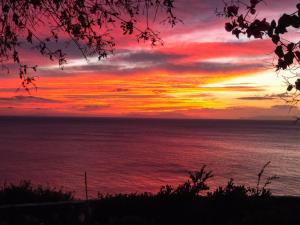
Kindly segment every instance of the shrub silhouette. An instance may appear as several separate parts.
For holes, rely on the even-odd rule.
[[[158,198],[165,197],[163,198],[174,197],[186,198],[205,197],[219,197],[238,198],[261,197],[265,198],[271,196],[271,192],[268,186],[273,180],[278,179],[277,175],[265,178],[265,183],[261,185],[263,174],[266,168],[271,162],[267,162],[262,168],[258,174],[257,183],[255,187],[253,187],[242,185],[236,185],[233,179],[230,179],[225,187],[219,186],[214,192],[206,192],[210,189],[207,183],[207,181],[213,177],[212,171],[207,171],[205,165],[198,171],[192,171],[188,172],[190,178],[176,187],[169,185],[162,186],[157,194],[147,193],[137,194],[139,193],[123,194],[118,194],[112,195],[110,194],[104,195],[99,192],[97,200],[116,198],[125,198],[129,199],[137,197],[142,198],[156,197]],[[60,189],[48,187],[44,187],[40,185],[35,186],[29,181],[24,180],[17,184],[4,184],[0,189],[0,204],[34,203],[48,202],[67,201],[74,200],[74,193],[64,191],[61,187]]]
[[[206,182],[211,178],[213,177],[212,171],[207,171],[205,170],[206,166],[205,165],[198,171],[189,172],[189,179],[182,184],[178,185],[179,186],[175,189],[170,185],[162,186],[159,192],[158,191],[158,195],[172,195],[191,196],[196,196],[200,194],[200,192],[204,191],[209,190],[209,187]]]
[[[6,204],[29,203],[52,202],[65,201],[69,201],[74,199],[73,192],[65,192],[62,188],[58,189],[49,187],[44,187],[40,185],[34,187],[30,181],[23,180],[18,185],[12,184],[4,184],[0,189],[0,204]]]
[[[212,176],[212,172],[206,170],[205,165],[198,171],[189,173],[189,179],[176,187],[175,188],[170,185],[163,186],[157,194],[145,193],[141,193],[106,195],[99,195],[99,199],[65,204],[38,205],[23,207],[2,207],[0,211],[0,224],[13,225],[25,224],[32,225],[39,225],[43,224],[52,225],[62,225],[68,224],[77,225],[81,224],[102,225],[165,225],[169,224],[176,225],[181,225],[185,224],[194,225],[242,225],[262,224],[266,225],[285,224],[300,224],[300,217],[297,215],[300,210],[300,199],[287,197],[272,197],[270,191],[267,187],[273,179],[268,176],[263,184],[263,175],[265,168],[269,165],[269,161],[258,174],[258,178],[257,185],[250,187],[243,185],[236,185],[231,178],[225,187],[220,187],[211,193],[206,193],[209,188],[207,182]],[[4,185],[0,191],[2,202],[4,194],[8,198],[18,198],[21,196],[23,202],[27,198],[39,198],[45,196],[37,201],[41,202],[45,200],[49,201],[49,195],[48,191],[54,191],[55,195],[63,199],[68,198],[73,199],[70,194],[65,195],[55,189],[33,187],[30,182],[24,182],[17,185],[7,185],[4,192]]]
[[[277,176],[270,176],[265,179],[265,182],[262,186],[261,183],[262,177],[266,168],[270,165],[270,161],[264,165],[260,171],[257,176],[257,182],[256,187],[247,186],[243,185],[237,185],[235,184],[233,179],[230,179],[225,187],[219,187],[212,193],[208,193],[209,198],[210,197],[225,197],[234,199],[255,198],[259,197],[260,198],[266,198],[271,197],[272,194],[270,189],[268,187],[274,179],[275,180],[280,178]]]

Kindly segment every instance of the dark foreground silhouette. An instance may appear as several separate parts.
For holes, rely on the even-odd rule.
[[[220,187],[211,193],[206,181],[212,177],[212,173],[206,171],[204,166],[200,171],[191,172],[188,180],[176,187],[167,185],[162,187],[157,194],[146,193],[140,194],[99,195],[97,199],[86,201],[75,200],[72,193],[47,187],[35,187],[29,182],[22,182],[18,185],[4,185],[0,191],[0,225],[19,224],[33,225],[88,224],[95,225],[99,224],[112,225],[159,225],[228,224],[245,225],[284,224],[300,224],[300,198],[272,196],[267,186],[273,180],[278,177],[268,177],[262,184],[262,175],[267,163],[258,175],[257,185],[253,188],[242,185],[236,185],[231,179],[225,187]]]

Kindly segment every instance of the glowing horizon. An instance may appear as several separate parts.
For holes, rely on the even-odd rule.
[[[159,24],[156,28],[162,31],[161,35],[166,45],[152,48],[146,43],[137,43],[134,36],[127,36],[117,37],[116,53],[99,62],[93,58],[86,61],[76,53],[69,55],[68,62],[63,70],[58,69],[57,65],[50,62],[36,53],[28,51],[28,62],[33,61],[39,63],[37,87],[37,91],[32,90],[30,94],[23,90],[16,92],[19,82],[17,75],[4,75],[0,78],[2,85],[0,89],[0,115],[35,115],[98,116],[193,118],[280,118],[289,117],[298,112],[297,108],[290,114],[287,105],[278,97],[286,90],[282,79],[271,68],[273,44],[268,40],[252,40],[247,39],[237,40],[224,30],[224,21],[214,15],[214,8],[221,5],[220,1],[204,1],[200,2],[189,0],[192,7],[185,13],[182,3],[177,5],[177,13],[182,17],[184,24],[179,24],[173,29]],[[266,8],[262,8],[267,15],[277,17],[283,11],[295,6],[297,1],[289,1],[284,3],[277,2]]]

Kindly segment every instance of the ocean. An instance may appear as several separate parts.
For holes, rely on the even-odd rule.
[[[175,186],[188,179],[188,171],[199,170],[204,164],[208,170],[213,170],[214,177],[208,182],[212,190],[219,185],[225,185],[229,179],[233,178],[236,183],[255,186],[257,181],[257,175],[264,164],[271,160],[270,165],[266,168],[262,183],[267,176],[276,175],[281,177],[270,185],[273,194],[300,196],[300,124],[295,124],[291,121],[257,121],[235,120],[199,120],[177,119],[138,119],[116,118],[69,118],[15,117],[0,117],[0,183],[16,183],[22,180],[30,180],[35,184],[47,185],[58,188],[62,187],[68,191],[75,191],[75,196],[79,198],[84,197],[84,173],[87,173],[88,191],[89,197],[95,197],[99,193],[158,192],[161,185],[170,184]]]

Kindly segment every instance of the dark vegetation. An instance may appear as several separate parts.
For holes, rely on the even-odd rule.
[[[67,201],[74,200],[73,193],[71,192],[66,192],[62,189],[58,189],[49,187],[37,186],[33,186],[30,181],[21,181],[18,185],[12,184],[4,184],[0,189],[0,205],[7,204],[30,203],[50,202]]]
[[[257,6],[260,4],[264,4],[267,9],[268,4],[272,4],[272,1],[258,0],[240,1],[242,0],[231,0],[229,1],[224,1],[224,8],[221,12],[217,10],[217,15],[222,16],[228,19],[228,21],[225,25],[226,32],[230,32],[237,38],[244,36],[249,38],[260,39],[266,38],[273,42],[274,46],[274,57],[272,67],[276,69],[277,72],[283,71],[287,72],[282,75],[287,84],[286,92],[281,97],[288,103],[296,105],[300,100],[300,75],[299,71],[300,65],[300,42],[296,35],[300,28],[300,3],[296,5],[294,12],[283,12],[279,19],[274,19],[269,21],[261,16],[261,14],[257,13]],[[287,34],[292,34],[293,31],[296,37],[291,40],[291,36],[287,36]]]
[[[21,205],[17,206],[13,205],[8,206],[2,204],[15,203],[18,201],[11,201],[4,195],[11,196],[19,196],[19,202],[32,201],[30,202],[64,201],[73,199],[71,194],[47,188],[33,187],[29,183],[15,186],[7,186],[1,190],[0,220],[0,224],[26,224],[34,225],[47,224],[51,225],[70,224],[100,224],[135,225],[139,224],[148,225],[162,224],[183,225],[187,224],[191,225],[196,224],[247,224],[251,225],[268,224],[300,224],[300,198],[290,197],[280,197],[272,196],[270,191],[267,187],[276,177],[263,178],[264,166],[258,175],[258,181],[256,187],[249,187],[242,185],[237,185],[231,180],[223,187],[219,187],[214,192],[209,192],[209,188],[207,184],[207,180],[212,177],[212,171],[206,171],[204,166],[200,171],[191,172],[188,180],[182,184],[175,187],[169,185],[161,187],[160,191],[156,194],[145,193],[137,194],[99,195],[97,199],[86,201],[74,201],[52,204]],[[28,192],[33,192],[31,201]],[[22,198],[22,193],[25,193],[26,198]],[[42,196],[39,200],[37,196]]]
[[[37,71],[38,65],[34,64],[29,65],[25,60],[28,49],[35,51],[53,61],[57,61],[61,69],[67,61],[68,46],[73,50],[75,46],[86,60],[91,56],[97,56],[99,60],[114,52],[116,45],[115,38],[120,34],[134,36],[137,41],[147,41],[153,46],[163,43],[158,31],[152,29],[150,25],[157,21],[169,24],[173,27],[181,20],[176,16],[174,11],[176,0],[57,0],[2,0],[0,8],[0,64],[2,71],[18,73],[21,80],[21,86],[28,92],[31,86],[36,87],[35,82],[36,78],[31,72]],[[217,15],[226,17],[229,21],[225,25],[226,31],[230,32],[238,38],[243,35],[256,39],[269,38],[274,44],[274,61],[271,66],[278,71],[287,71],[291,73],[282,75],[285,79],[287,84],[287,91],[279,96],[287,102],[296,105],[300,99],[300,77],[299,73],[300,53],[300,41],[290,40],[285,36],[291,31],[300,29],[300,3],[296,5],[294,12],[284,13],[278,20],[274,19],[270,21],[257,14],[257,4],[271,4],[271,1],[263,0],[226,0],[223,11],[217,11]]]
[[[33,85],[36,77],[31,75],[28,71],[36,71],[38,66],[34,64],[29,66],[26,62],[26,55],[23,50],[30,49],[37,52],[53,61],[57,61],[59,66],[63,67],[67,60],[67,53],[74,47],[78,49],[82,56],[86,59],[90,56],[96,56],[100,60],[113,52],[116,44],[115,37],[120,34],[133,36],[139,41],[149,41],[152,46],[163,43],[157,31],[153,30],[150,25],[158,18],[159,22],[164,22],[174,26],[179,20],[174,14],[173,9],[175,0],[71,0],[1,0],[0,11],[0,61],[3,71],[9,71],[18,72],[24,88],[28,90],[28,86]],[[67,46],[71,46],[68,51]]]

